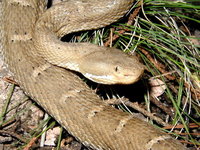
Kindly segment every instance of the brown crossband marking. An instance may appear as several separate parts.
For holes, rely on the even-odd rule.
[[[32,38],[31,34],[25,32],[24,34],[14,34],[11,38],[12,43],[13,42],[18,41],[27,41],[32,39]]]
[[[35,79],[36,78],[41,74],[42,74],[42,72],[46,70],[52,66],[48,63],[47,63],[34,69],[32,75]]]
[[[73,89],[69,89],[68,91],[61,96],[60,100],[63,101],[67,102],[68,99],[71,98],[75,97],[77,94],[78,93],[82,92],[80,91],[82,90]]]
[[[91,119],[92,118],[96,116],[96,114],[104,110],[105,105],[101,105],[91,110],[90,113],[89,113],[87,118]]]
[[[32,3],[34,3],[29,0],[23,1],[25,0],[7,0],[8,2],[8,4],[12,5],[13,4],[17,4],[23,6],[30,6],[28,7],[32,6]]]
[[[166,139],[171,139],[171,137],[167,135],[162,135],[164,136],[160,136],[153,139],[149,142],[147,143],[145,147],[146,147],[147,150],[151,150],[154,144],[158,143],[159,141],[168,140]]]
[[[120,121],[115,131],[115,133],[121,132],[122,130],[125,126],[129,120],[133,118],[134,117],[130,115],[130,116],[127,117],[121,120]]]

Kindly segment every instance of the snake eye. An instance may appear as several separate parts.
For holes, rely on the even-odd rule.
[[[119,69],[117,65],[115,68],[115,72],[118,72]]]

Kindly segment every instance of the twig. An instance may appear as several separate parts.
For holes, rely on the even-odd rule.
[[[152,102],[161,109],[165,112],[170,116],[173,117],[173,110],[172,112],[173,108],[168,108],[170,107],[166,106],[161,102],[157,100],[153,97],[150,97],[150,101]]]
[[[34,145],[38,138],[39,137],[33,137],[26,146],[23,150],[30,150],[33,145]]]
[[[162,128],[165,129],[170,129],[174,128],[177,129],[184,128],[184,125],[180,124],[175,126],[173,125],[168,125]],[[194,123],[191,123],[187,125],[189,126],[187,127],[192,128],[199,128],[200,127],[200,123],[198,124]]]
[[[188,144],[193,145],[194,145],[195,144],[193,142],[186,141],[182,140],[178,140],[182,143]],[[200,145],[200,144],[196,143],[195,143],[197,146],[198,144],[200,149]],[[197,150],[198,150],[198,149],[197,148]]]
[[[154,64],[154,66],[162,73],[166,75],[164,76],[170,80],[175,80],[176,78],[176,77],[169,74],[168,75],[168,71],[165,70],[165,66],[162,64],[156,61],[155,62],[155,58],[154,60],[150,54],[148,54],[150,53],[143,48],[139,47],[137,48],[140,49],[141,52]]]
[[[3,77],[3,80],[7,82],[12,84],[19,85],[17,82],[9,77]]]
[[[137,102],[133,103],[129,101],[124,103],[126,104],[126,105],[133,108],[142,113],[146,116],[160,124],[164,126],[168,125],[167,124],[167,122],[166,124],[163,120],[149,112],[142,108],[141,108]]]
[[[149,112],[142,108],[141,108],[137,102],[134,103],[129,101],[128,99],[124,98],[120,99],[115,99],[107,100],[106,103],[109,104],[118,104],[122,102],[122,100],[124,104],[140,112],[151,119],[164,126],[169,125],[163,121],[163,120]]]
[[[19,140],[24,143],[26,143],[27,140],[22,137],[16,133],[15,133],[11,131],[0,130],[0,134],[5,134],[13,137]]]
[[[104,46],[109,46],[110,44],[111,43],[119,38],[119,36],[127,31],[130,31],[127,29],[123,29],[119,31],[118,30],[118,34],[113,35],[111,39],[110,37],[109,40],[107,40],[104,44]],[[135,17],[137,16],[141,8],[141,6],[137,7],[129,17],[128,20],[127,25],[132,25]]]
[[[11,124],[12,126],[13,122],[15,126],[16,118],[13,118],[13,119],[6,121],[8,120],[4,121],[1,125],[0,123],[0,129],[2,129],[8,126],[9,126],[9,129]]]

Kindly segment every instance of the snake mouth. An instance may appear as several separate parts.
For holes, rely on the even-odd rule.
[[[82,75],[84,75],[84,76],[94,82],[102,84],[115,84],[113,81],[113,76],[107,75],[96,75],[88,73],[86,73]]]
[[[144,70],[140,70],[142,71],[137,71],[137,74],[136,72],[132,73],[121,74],[115,75],[96,75],[87,73],[83,74],[84,76],[92,81],[97,83],[110,85],[115,84],[132,84],[136,82],[142,77]]]

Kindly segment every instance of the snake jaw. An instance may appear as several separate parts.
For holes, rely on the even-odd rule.
[[[96,75],[88,73],[83,74],[84,76],[94,82],[104,84],[116,84],[114,83],[113,82],[113,76],[109,75]]]
[[[135,72],[131,72],[129,71],[121,73],[117,72],[119,73],[114,74],[110,73],[112,74],[102,75],[97,75],[89,73],[82,74],[84,75],[84,76],[92,81],[103,84],[131,84],[136,82],[140,79],[143,74],[144,70],[143,68],[140,68],[140,70],[138,70]]]

